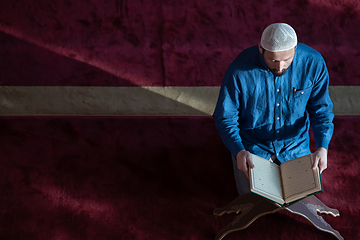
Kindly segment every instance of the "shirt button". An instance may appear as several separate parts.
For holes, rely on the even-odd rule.
[[[277,121],[278,120],[281,118],[277,117]]]
[[[279,131],[276,132],[279,133]]]
[[[275,105],[280,106],[280,104],[278,103]]]
[[[277,93],[278,92],[281,90],[277,89]]]

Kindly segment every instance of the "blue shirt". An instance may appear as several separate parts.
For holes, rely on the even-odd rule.
[[[235,158],[240,150],[246,150],[261,157],[268,159],[275,154],[280,162],[303,156],[310,153],[310,144],[309,129],[310,125],[313,130],[317,148],[322,147],[327,149],[333,133],[333,125],[332,121],[334,116],[332,109],[333,105],[328,93],[329,77],[324,59],[317,51],[304,44],[298,43],[293,61],[284,75],[279,77],[273,75],[266,64],[257,46],[250,47],[239,54],[237,58],[230,64],[225,74],[220,91],[218,101],[213,115],[220,137]]]

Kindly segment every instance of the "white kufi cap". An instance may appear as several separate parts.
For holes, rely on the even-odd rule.
[[[289,50],[293,48],[297,45],[297,36],[295,30],[289,25],[285,23],[274,23],[265,28],[265,29],[262,34],[261,40],[261,44],[264,49],[271,52],[277,52]]]

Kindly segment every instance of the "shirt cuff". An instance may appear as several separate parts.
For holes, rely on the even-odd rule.
[[[234,143],[233,146],[232,145],[230,151],[234,158],[236,159],[237,154],[241,151],[244,150],[246,150],[243,145],[242,143]]]

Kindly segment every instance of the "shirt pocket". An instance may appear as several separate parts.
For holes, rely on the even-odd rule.
[[[291,112],[296,115],[303,116],[305,112],[306,106],[311,94],[312,90],[312,86],[309,87],[301,89],[293,89],[292,95],[290,98],[292,99],[291,103]]]
[[[302,89],[298,89],[294,88],[293,91],[293,98],[301,100],[306,99],[308,99],[310,96],[312,88],[312,86]]]

